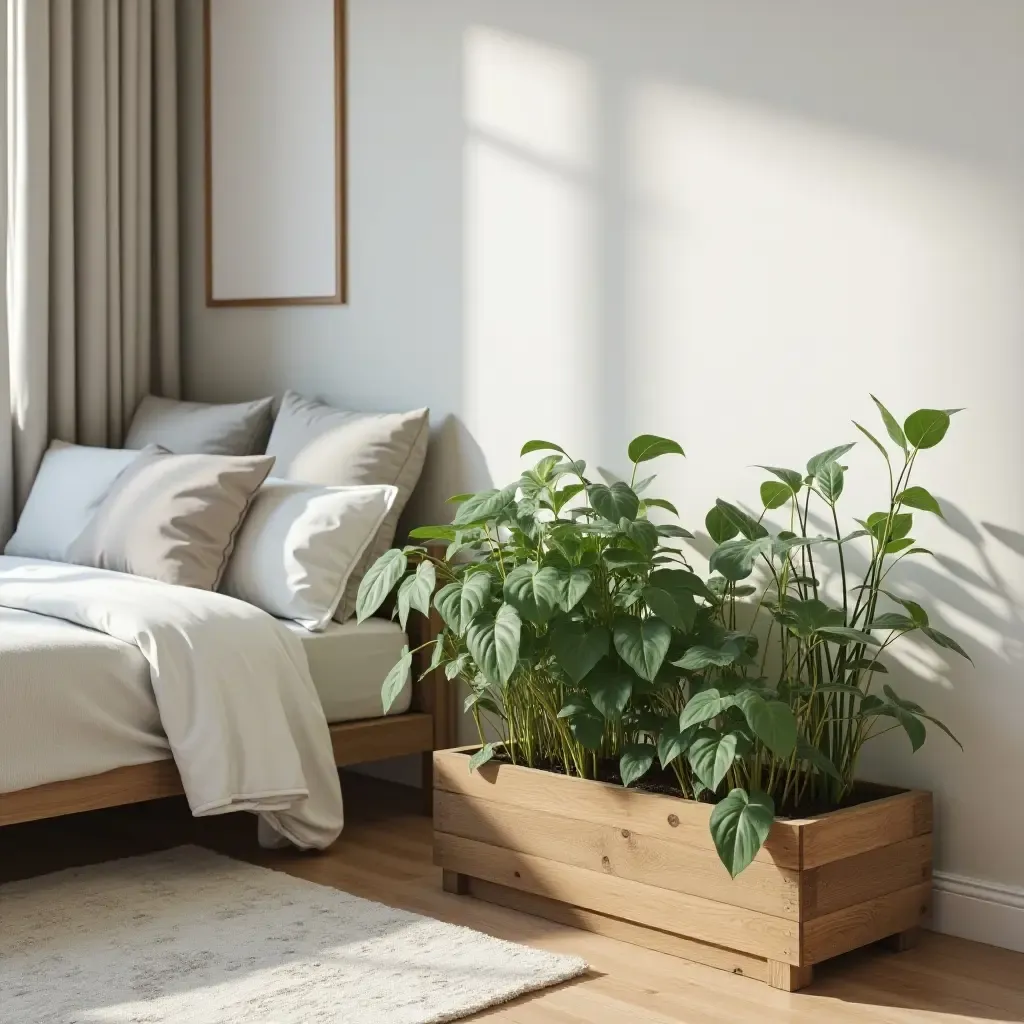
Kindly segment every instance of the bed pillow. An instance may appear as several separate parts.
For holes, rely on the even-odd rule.
[[[273,399],[269,398],[238,404],[210,404],[180,401],[147,395],[136,410],[125,443],[126,448],[139,450],[152,443],[176,454],[252,455],[263,452],[271,422]]]
[[[256,606],[277,617],[292,620],[310,630],[319,632],[329,624],[345,591],[346,582],[396,500],[396,486],[329,487],[275,479],[267,479],[257,494],[240,530],[220,590]]]
[[[80,446],[55,440],[51,443],[42,460],[16,530],[4,549],[5,555],[64,561],[72,544],[88,524],[96,508],[121,472],[139,457],[139,451]]]
[[[273,467],[273,459],[265,456],[234,457],[196,454],[178,455],[150,445],[123,471],[98,506],[90,523],[70,547],[68,562],[118,571],[203,590],[215,590],[227,565],[237,533],[253,497]]]
[[[393,542],[398,520],[419,478],[425,457],[429,435],[428,409],[424,408],[405,413],[371,414],[341,411],[290,391],[285,394],[268,443],[267,454],[276,457],[275,476],[284,478],[332,486],[391,485],[397,488],[397,496],[377,533],[350,577],[343,597],[334,616],[336,621],[345,622],[354,612],[358,585],[367,569]]]

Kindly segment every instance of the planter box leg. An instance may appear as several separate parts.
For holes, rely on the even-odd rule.
[[[469,891],[469,878],[467,875],[446,869],[442,870],[442,887],[445,892],[457,895],[467,895]]]
[[[903,952],[914,948],[918,945],[921,935],[921,930],[918,926],[910,929],[891,935],[881,940],[881,945],[885,948],[893,952]]]
[[[768,983],[770,987],[788,992],[795,992],[811,984],[813,973],[813,966],[797,967],[787,963],[768,960]]]

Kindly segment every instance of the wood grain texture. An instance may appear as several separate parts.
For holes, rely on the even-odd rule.
[[[686,894],[658,888],[611,875],[601,875],[575,867],[436,831],[434,838],[435,862],[443,868],[587,909],[761,957],[799,964],[799,923]]]
[[[621,829],[712,852],[714,848],[709,832],[710,805],[634,790],[599,782],[560,775],[494,761],[471,773],[468,769],[468,747],[435,753],[435,788],[473,798],[499,800],[503,803]],[[800,867],[800,831],[787,822],[777,822],[756,860],[792,870]],[[500,797],[496,796],[499,781],[501,789]]]
[[[835,861],[801,872],[801,916],[805,919],[812,919],[869,899],[929,881],[932,873],[932,837],[930,833],[877,848],[865,853]]]
[[[794,822],[802,837],[802,867],[806,869],[848,858],[891,844],[932,832],[932,794],[919,791],[909,791],[830,813],[817,818]]]
[[[756,861],[735,880],[731,879],[714,849],[684,845],[618,827],[575,819],[568,824],[564,815],[439,791],[434,801],[435,829],[443,832],[597,872],[686,893],[791,920],[800,919],[800,873],[779,868],[769,861]]]
[[[768,980],[768,961],[733,950],[694,940],[662,930],[641,926],[629,921],[508,887],[474,878],[466,878],[466,889],[471,896],[542,918],[699,963],[763,982]]]
[[[585,957],[592,971],[579,981],[536,993],[469,1019],[490,1024],[601,1024],[620,1021],[647,1024],[987,1024],[1024,1021],[1024,955],[925,931],[917,948],[894,955],[873,947],[815,967],[813,984],[797,996],[651,948],[476,899],[443,892],[440,871],[431,864],[432,824],[419,814],[420,795],[413,790],[355,774],[343,774],[347,825],[334,847],[320,854],[259,848],[250,814],[193,819],[181,798],[14,826],[0,831],[0,881],[131,855],[190,842],[363,897],[550,951]]]
[[[804,923],[802,927],[801,952],[801,964],[806,965],[813,964],[904,931],[919,927],[927,917],[931,898],[931,881],[858,903]]]

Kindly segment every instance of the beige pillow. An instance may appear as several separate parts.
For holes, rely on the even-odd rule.
[[[381,526],[349,578],[344,595],[333,617],[343,623],[354,613],[356,595],[360,581],[368,568],[393,542],[399,517],[419,478],[425,458],[429,436],[429,410],[425,408],[406,413],[372,414],[341,411],[291,391],[285,394],[268,443],[267,454],[276,457],[275,477],[330,486],[394,485],[399,493]]]
[[[273,399],[268,397],[250,402],[231,404],[211,404],[181,401],[146,395],[136,410],[124,446],[128,449],[141,449],[149,445],[158,445],[170,452],[178,454],[252,455],[263,452],[271,424]]]
[[[273,467],[274,459],[266,456],[174,455],[155,446],[148,447],[122,472],[96,510],[90,523],[70,547],[68,562],[123,572],[202,590],[215,590],[226,568],[237,533],[253,497]]]

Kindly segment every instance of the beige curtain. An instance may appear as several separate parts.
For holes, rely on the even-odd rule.
[[[179,391],[177,152],[174,0],[4,0],[6,69],[2,140],[6,139],[6,160],[0,160],[0,225],[6,236],[6,289],[0,333],[0,395],[10,392],[10,418],[0,409],[0,542],[8,537],[51,437],[85,444],[118,446],[140,397],[149,391],[175,397]]]

